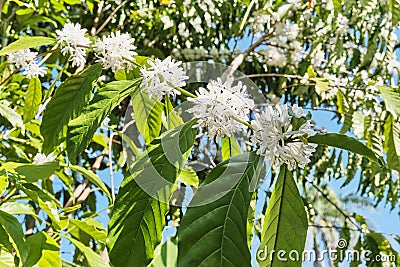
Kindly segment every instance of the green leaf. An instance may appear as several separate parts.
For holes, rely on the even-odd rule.
[[[23,121],[21,115],[16,112],[16,111],[9,107],[9,102],[5,100],[1,100],[0,103],[0,115],[6,119],[10,122],[12,126],[23,127]]]
[[[69,219],[70,226],[76,227],[77,228],[86,233],[92,237],[97,241],[100,241],[104,243],[106,242],[106,232],[103,226],[99,222],[92,218],[89,218],[85,220],[81,220]]]
[[[32,184],[25,183],[21,188],[22,191],[33,201],[38,204],[41,209],[46,213],[51,220],[54,227],[58,229],[61,229],[60,222],[59,213],[58,215],[58,210],[61,206],[59,202],[51,195],[45,191]]]
[[[63,236],[73,243],[81,252],[82,252],[86,259],[90,267],[108,267],[109,265],[101,258],[99,254],[97,254],[90,248],[84,245],[84,244],[77,240],[73,238],[67,237],[69,236]]]
[[[134,94],[132,98],[132,104],[136,125],[140,133],[144,138],[147,144],[151,142],[155,138],[159,136],[161,130],[162,122],[162,117],[163,105],[159,102],[155,100],[148,97],[147,93],[141,91]]]
[[[390,242],[381,234],[373,231],[366,234],[365,233],[364,242],[364,249],[367,250],[371,251],[368,257],[370,260],[366,262],[368,267],[387,266],[389,265],[382,265],[383,261],[378,260],[381,259],[385,259],[380,255],[385,254],[383,255],[388,255],[397,254],[392,248]]]
[[[101,180],[99,176],[91,171],[79,166],[73,165],[69,165],[68,167],[73,171],[78,172],[84,176],[86,178],[92,183],[96,186],[100,188],[107,196],[111,201],[111,196],[109,191],[106,186]]]
[[[395,116],[400,117],[400,93],[393,88],[389,86],[377,86],[380,92],[381,97],[385,103],[386,109]]]
[[[41,128],[41,132],[44,138],[43,145],[43,153],[48,154],[58,145],[65,140],[68,122],[78,116],[82,111],[89,101],[93,87],[93,83],[98,79],[101,74],[102,68],[100,64],[96,64],[89,67],[86,70],[79,74],[70,76],[57,88],[54,95],[47,105],[43,117]]]
[[[78,156],[89,144],[94,134],[104,120],[118,104],[130,94],[139,83],[139,80],[130,81],[126,80],[121,81],[117,81],[109,83],[103,87],[99,88],[93,99],[90,101],[89,105],[84,108],[79,116],[68,123],[67,142],[67,151],[71,162],[75,163],[77,154]]]
[[[152,142],[144,153],[140,154],[130,169],[131,175],[124,178],[116,198],[109,223],[109,233],[107,241],[111,263],[115,266],[147,266],[154,257],[154,250],[161,241],[162,237],[162,231],[165,225],[165,215],[168,210],[168,200],[171,189],[179,173],[187,159],[188,153],[193,145],[196,132],[192,127],[195,122],[193,121],[166,132]],[[157,200],[154,196],[158,196],[161,201]]]
[[[338,90],[337,97],[337,101],[336,101],[338,109],[338,112],[341,114],[346,114],[349,109],[349,106],[347,101],[342,91]]]
[[[0,195],[2,195],[7,188],[8,186],[8,176],[6,175],[0,175]]]
[[[247,217],[252,193],[248,190],[253,179],[258,178],[258,172],[259,156],[253,152],[231,158],[222,162],[212,169],[203,183],[196,192],[191,203],[194,207],[189,207],[182,219],[178,233],[178,266],[251,266],[251,258],[249,249],[247,245]],[[216,199],[210,199],[210,196],[214,196],[216,191],[218,195]]]
[[[164,99],[165,99],[164,112],[165,119],[163,120],[163,124],[166,129],[169,130],[181,125],[184,124],[184,123],[183,119],[179,116],[178,112],[175,111],[169,98],[169,97],[166,96]]]
[[[347,150],[365,157],[377,163],[381,164],[381,160],[376,156],[376,154],[362,143],[354,138],[345,135],[333,133],[329,133],[325,134],[319,134],[309,137],[308,140],[311,143],[322,145],[326,145]]]
[[[153,261],[150,265],[150,267],[176,267],[177,265],[178,248],[176,239],[172,237],[169,237],[164,244],[162,244],[160,253],[155,257]]]
[[[61,260],[60,249],[58,243],[51,237],[45,232],[39,232],[33,235],[32,235],[27,238],[26,242],[30,248],[30,253],[27,261],[26,266],[32,266],[45,267],[49,266],[54,267],[61,267]]]
[[[0,50],[0,56],[2,56],[24,49],[31,48],[35,48],[44,45],[50,44],[56,41],[55,40],[54,38],[38,36],[21,36],[21,38]]]
[[[26,97],[24,111],[24,122],[28,122],[32,120],[35,116],[42,100],[42,87],[39,78],[31,78],[29,82],[28,88],[28,92]]]
[[[15,265],[14,261],[14,257],[12,253],[0,249],[0,267],[8,267],[13,266]]]
[[[23,265],[25,263],[28,257],[29,252],[29,248],[26,244],[25,241],[25,237],[22,229],[22,225],[20,223],[16,218],[9,214],[0,210],[0,224],[3,228],[9,237],[9,239],[11,242],[17,254],[17,255]]]
[[[3,203],[0,207],[0,210],[7,213],[12,215],[16,215],[23,214],[30,215],[40,222],[41,221],[40,219],[35,212],[34,208],[29,204],[25,204],[17,202],[5,202],[7,203]]]
[[[41,164],[20,163],[12,162],[8,162],[3,165],[0,169],[4,169],[9,172],[16,174],[18,178],[22,181],[32,183],[36,182],[40,179],[44,180],[49,178],[55,171],[59,166],[59,161],[52,161],[54,162],[49,162]]]
[[[384,149],[386,153],[387,157],[388,166],[392,169],[400,171],[400,123],[395,121],[394,120],[392,115],[389,115],[385,122],[384,127],[384,137],[385,135]]]
[[[392,13],[392,23],[393,25],[397,25],[397,24],[400,20],[400,1],[398,0],[390,0],[390,7],[389,5],[390,10]]]
[[[183,183],[189,186],[192,186],[197,188],[199,185],[199,179],[196,172],[194,171],[192,167],[186,166],[181,170],[181,171],[178,177],[179,180]]]
[[[222,154],[222,159],[225,160],[231,157],[233,157],[242,154],[242,152],[235,138],[233,137],[224,136],[222,139],[222,146],[221,150]]]
[[[270,199],[266,213],[261,240],[261,244],[257,253],[257,259],[261,267],[268,266],[278,267],[279,266],[302,266],[302,260],[301,256],[304,248],[306,239],[308,224],[307,214],[304,207],[303,201],[300,195],[296,184],[293,178],[292,172],[288,171],[286,165],[282,166]],[[293,250],[297,251],[300,254],[298,260],[280,261],[277,257],[277,252],[272,255],[268,254],[273,250],[275,251],[284,250],[288,253]]]

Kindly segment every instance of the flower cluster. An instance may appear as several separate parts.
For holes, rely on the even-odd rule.
[[[42,67],[36,62],[36,58],[38,54],[37,52],[33,52],[28,49],[24,49],[10,54],[9,53],[8,58],[9,62],[15,64],[16,67],[24,69],[23,73],[22,74],[27,76],[29,78],[35,78],[39,76],[44,76],[46,73],[46,68]]]
[[[106,36],[96,42],[95,46],[95,50],[99,59],[98,61],[101,62],[104,68],[111,68],[114,72],[120,69],[124,69],[131,70],[135,64],[131,62],[135,60],[133,56],[138,54],[134,50],[137,48],[134,44],[135,39],[130,37],[128,33],[121,34],[119,30],[115,33],[112,33],[108,36]]]
[[[91,42],[89,38],[85,37],[86,29],[82,29],[80,24],[65,23],[63,30],[56,30],[58,44],[59,43],[64,46],[61,51],[63,55],[69,53],[71,56],[72,66],[83,66],[86,62],[86,50]]]
[[[181,66],[182,62],[177,62],[170,57],[170,56],[163,60],[157,59],[156,58],[154,62],[148,59],[149,68],[144,67],[140,69],[143,77],[141,84],[141,87],[145,89],[148,94],[150,98],[156,98],[159,102],[164,95],[168,95],[173,96],[178,95],[181,93],[173,87],[181,87],[186,85],[185,81],[188,77]]]
[[[310,120],[305,119],[303,109],[295,105],[290,108],[286,105],[279,104],[273,106],[269,106],[262,112],[255,115],[256,119],[251,122],[254,132],[251,141],[253,145],[258,146],[257,154],[264,156],[273,165],[278,167],[283,164],[287,164],[289,170],[294,170],[296,165],[302,168],[310,162],[310,157],[315,150],[317,144],[308,144],[302,140],[315,132],[311,128]]]
[[[196,126],[207,127],[208,131],[208,135],[210,139],[214,138],[216,136],[225,135],[230,136],[235,133],[242,131],[247,127],[239,121],[247,121],[250,110],[254,108],[254,101],[250,99],[246,91],[246,86],[239,81],[236,85],[233,85],[233,78],[228,78],[224,83],[220,77],[215,81],[208,83],[207,88],[201,88],[196,92],[197,96],[196,98],[190,98],[187,100],[195,105],[187,111],[192,114],[194,118],[198,119],[198,124]]]
[[[45,154],[41,153],[38,153],[34,156],[33,160],[33,164],[39,165],[54,161],[55,160],[57,156],[52,153],[50,153],[47,157]]]

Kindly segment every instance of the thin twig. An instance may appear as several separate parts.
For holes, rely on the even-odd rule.
[[[18,73],[19,69],[16,69],[16,70],[7,76],[0,84],[0,86],[1,86],[7,82],[14,74]]]
[[[94,21],[91,31],[91,35],[94,36],[96,35],[96,29],[101,16],[104,3],[104,1],[100,1],[98,5],[96,16],[94,20]]]
[[[119,9],[129,1],[126,0],[125,1],[120,3],[113,11],[99,28],[96,30],[95,35],[97,35],[109,22]]]
[[[112,203],[114,203],[115,199],[115,194],[114,189],[115,191],[113,171],[112,156],[112,144],[114,136],[118,135],[114,132],[110,135],[109,142],[108,152],[109,164],[110,181],[111,193]]]
[[[341,209],[336,203],[329,199],[326,193],[321,189],[312,182],[314,181],[312,181],[307,178],[304,179],[313,186],[328,202],[333,205],[336,209],[340,213],[349,221],[359,229],[359,231],[363,231],[361,227],[356,223],[352,220],[352,218]]]

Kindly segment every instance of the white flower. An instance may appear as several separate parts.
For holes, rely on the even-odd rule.
[[[56,30],[57,40],[61,45],[65,45],[61,51],[63,55],[69,53],[71,56],[72,66],[83,66],[86,62],[86,50],[88,46],[89,46],[91,42],[89,38],[85,37],[86,29],[81,29],[81,25],[78,23],[74,24],[70,23],[65,23],[63,30]]]
[[[315,67],[319,67],[321,66],[324,61],[325,63],[325,52],[321,50],[320,50],[316,53],[315,53],[311,60],[312,65]]]
[[[251,143],[256,146],[258,146],[257,154],[264,156],[273,165],[277,167],[281,166],[283,164],[287,164],[289,170],[294,170],[296,165],[302,168],[310,162],[310,157],[315,150],[317,144],[305,144],[299,137],[308,136],[314,134],[314,132],[311,128],[311,122],[308,120],[297,129],[293,129],[292,120],[293,117],[289,115],[289,109],[287,105],[283,105],[280,103],[275,106],[268,106],[263,112],[254,114],[256,119],[251,122],[254,130],[253,136],[251,138]],[[297,119],[305,115],[301,108],[296,105],[291,108],[291,109]]]
[[[296,36],[297,38],[299,32],[299,28],[298,24],[293,23],[295,24],[290,24],[286,25],[286,35],[288,40],[292,40],[296,39]]]
[[[178,31],[179,35],[186,38],[189,37],[189,31],[186,27],[186,24],[183,22],[181,22],[178,26]]]
[[[46,69],[45,67],[41,67],[36,63],[35,59],[38,53],[37,52],[33,52],[28,49],[23,49],[8,55],[8,59],[10,63],[14,63],[18,68],[23,68],[24,70],[22,74],[26,76],[28,77],[26,78],[35,78],[39,76],[43,77],[46,73]]]
[[[237,85],[233,85],[233,78],[228,78],[224,84],[220,77],[216,81],[213,80],[208,83],[207,88],[200,87],[196,93],[198,97],[196,98],[188,98],[188,102],[193,102],[194,106],[186,111],[192,114],[194,118],[198,119],[198,123],[196,126],[204,127],[208,128],[208,136],[210,140],[215,136],[219,137],[221,135],[231,136],[234,133],[240,132],[247,128],[246,126],[234,119],[248,121],[248,114],[250,109],[254,108],[254,101],[250,99],[246,91],[246,86],[239,81]]]
[[[50,153],[46,158],[46,155],[42,153],[37,153],[34,158],[32,163],[38,165],[44,164],[45,163],[54,161],[56,159],[56,155],[55,155],[52,153]]]
[[[133,56],[138,54],[134,50],[137,48],[134,44],[135,39],[131,38],[128,33],[121,34],[119,30],[115,33],[112,33],[108,36],[106,36],[96,42],[96,46],[97,56],[99,57],[98,61],[101,62],[104,68],[111,68],[113,72],[114,72],[120,69],[124,69],[131,70],[133,67],[133,63],[128,60],[134,60]]]
[[[39,66],[36,62],[32,61],[32,62],[25,66],[24,68],[23,75],[27,76],[27,78],[37,78],[38,76],[42,77],[46,75],[46,68],[44,67]]]
[[[202,21],[200,17],[196,17],[194,20],[192,19],[189,21],[192,26],[194,27],[195,31],[201,34],[205,33],[204,32],[203,28],[201,27],[201,23]]]
[[[148,94],[150,98],[157,98],[158,101],[160,101],[164,95],[170,95],[174,96],[180,94],[180,92],[169,85],[172,84],[179,87],[186,86],[185,80],[189,78],[185,74],[185,72],[181,66],[182,62],[177,62],[169,56],[165,59],[161,61],[160,59],[155,59],[155,62],[149,60],[150,69],[142,68],[140,70],[143,76],[143,79],[141,83],[141,87],[145,89]]]
[[[350,29],[349,24],[349,19],[341,14],[339,13],[336,19],[337,19],[338,28],[337,29],[337,33],[340,34],[346,34],[349,30]]]
[[[14,52],[8,55],[8,58],[9,62],[14,64],[19,68],[24,68],[32,61],[34,61],[38,53],[30,51],[30,49],[25,49]]]
[[[251,25],[251,27],[256,37],[257,36],[261,36],[263,32],[265,32],[267,26],[267,30],[270,26],[271,21],[271,17],[269,14],[265,14],[260,12],[255,12],[254,17],[250,19]]]
[[[206,20],[207,27],[211,28],[212,24],[212,18],[209,12],[205,12],[204,16],[205,22]]]
[[[288,3],[292,5],[293,5],[294,8],[297,9],[301,7],[302,1],[296,0],[287,0]]]
[[[174,24],[172,20],[171,20],[169,16],[165,15],[167,16],[160,17],[162,18],[160,20],[162,21],[164,25],[163,29],[165,30],[173,26]]]
[[[296,104],[294,104],[291,108],[292,111],[295,117],[298,118],[305,116],[304,110]]]

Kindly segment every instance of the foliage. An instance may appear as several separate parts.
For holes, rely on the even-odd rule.
[[[261,260],[264,249],[302,252],[309,238],[317,255],[323,247],[336,249],[339,237],[350,245],[340,250],[369,250],[376,259],[376,255],[392,256],[392,266],[400,265],[400,258],[390,242],[400,242],[399,236],[380,233],[362,216],[353,212],[353,203],[367,208],[383,204],[395,212],[400,210],[400,92],[398,84],[400,64],[395,58],[400,46],[396,32],[400,23],[399,1],[285,1],[153,0],[149,1],[53,0],[27,1],[0,1],[0,266],[250,266],[256,262],[261,266],[301,266],[301,260],[280,262],[276,254]],[[187,120],[180,110],[182,103],[198,96],[198,84],[187,84],[184,89],[165,83],[174,93],[151,99],[142,85],[145,67],[150,72],[155,58],[167,60],[169,56],[182,62],[199,61],[223,63],[246,74],[263,98],[263,103],[256,103],[247,120],[231,120],[245,129],[243,134],[217,135],[213,140],[205,137],[206,127],[199,127],[199,120]],[[283,101],[290,117],[288,132],[300,132],[302,126],[308,125],[316,134],[291,135],[287,143],[316,146],[306,166],[289,171],[283,160],[278,167],[265,165],[257,144],[247,137],[257,131],[251,123],[265,107],[277,107]],[[119,58],[113,62],[127,67],[114,72],[101,64],[98,41],[118,33],[128,33],[133,37],[137,55],[131,58],[113,51]],[[89,47],[72,46],[67,53],[57,31],[69,23],[77,23],[87,30],[84,37],[94,44]],[[340,133],[327,133],[322,125],[311,125],[311,114],[296,116],[299,107],[331,115],[341,128]],[[331,186],[333,178],[343,182],[344,187],[358,182],[354,195],[338,196]],[[37,52],[36,56],[24,62],[13,62],[12,55],[24,49]],[[83,65],[75,64],[74,57],[79,49],[84,49]],[[28,69],[34,65],[44,68],[31,77]],[[114,176],[123,176],[121,184],[114,185]],[[327,259],[326,263],[333,267],[341,262]],[[365,262],[369,266],[383,266],[381,262]],[[259,243],[255,255],[249,247]],[[121,39],[133,47],[132,38]],[[66,243],[74,248],[64,252]],[[129,134],[129,127],[133,127],[136,134]]]

